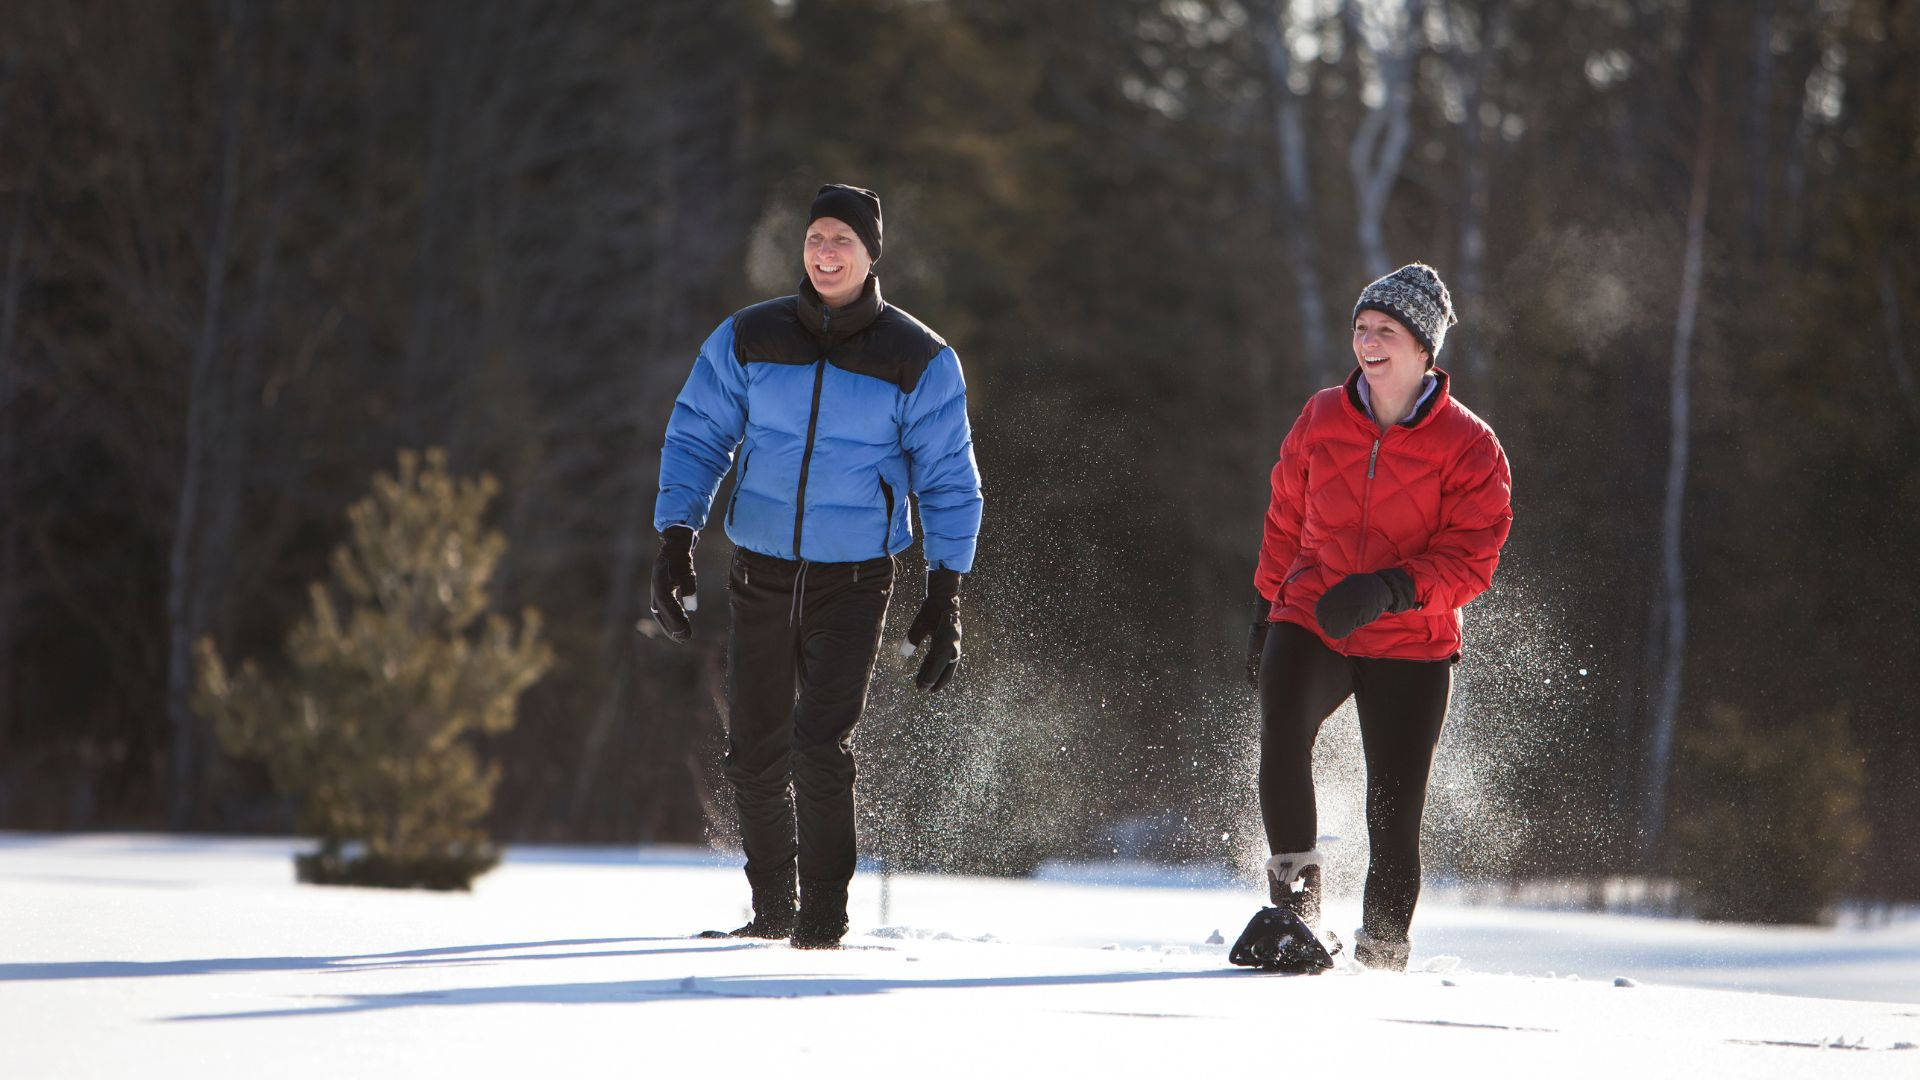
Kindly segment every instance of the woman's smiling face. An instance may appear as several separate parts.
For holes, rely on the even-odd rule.
[[[1410,393],[1426,373],[1429,354],[1411,332],[1395,318],[1379,310],[1367,309],[1357,313],[1354,321],[1352,343],[1356,359],[1373,392],[1399,396]]]

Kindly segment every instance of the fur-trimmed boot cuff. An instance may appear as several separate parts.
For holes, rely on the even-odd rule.
[[[1292,911],[1318,932],[1321,910],[1322,856],[1317,848],[1310,851],[1274,854],[1265,864],[1272,904]]]
[[[1407,938],[1392,939],[1375,936],[1363,928],[1356,931],[1354,942],[1354,958],[1367,967],[1386,971],[1405,972],[1410,958],[1411,944]]]

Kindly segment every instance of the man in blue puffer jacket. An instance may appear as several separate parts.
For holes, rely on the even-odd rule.
[[[692,553],[722,479],[738,457],[738,474],[724,525],[737,550],[730,572],[729,727],[725,772],[735,789],[755,916],[736,936],[791,939],[796,948],[834,948],[846,931],[846,893],[855,865],[852,735],[865,704],[895,573],[894,556],[913,542],[907,495],[917,498],[925,539],[926,597],[907,637],[911,647],[931,640],[915,681],[922,690],[937,691],[954,675],[960,656],[959,589],[973,557],[983,504],[967,418],[964,381],[957,355],[939,336],[901,309],[884,302],[872,266],[881,256],[881,209],[873,191],[834,184],[819,189],[802,248],[806,275],[800,293],[749,306],[723,322],[704,343],[667,427],[654,521],[663,539],[653,578],[653,615],[672,640],[687,640],[696,603]]]

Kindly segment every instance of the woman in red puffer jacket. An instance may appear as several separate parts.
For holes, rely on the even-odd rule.
[[[1255,578],[1257,596],[1248,662],[1248,677],[1259,689],[1263,722],[1259,796],[1270,847],[1269,882],[1272,900],[1318,930],[1320,873],[1311,755],[1321,723],[1350,696],[1355,697],[1367,768],[1367,814],[1370,856],[1355,956],[1368,966],[1404,970],[1410,951],[1409,929],[1419,890],[1419,831],[1428,777],[1462,643],[1461,608],[1488,587],[1511,523],[1509,465],[1493,429],[1450,396],[1448,375],[1434,361],[1455,318],[1448,292],[1433,269],[1417,262],[1367,285],[1354,309],[1352,341],[1357,367],[1344,384],[1315,393],[1281,445]]]

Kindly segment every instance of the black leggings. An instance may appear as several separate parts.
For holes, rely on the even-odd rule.
[[[1313,746],[1322,723],[1351,695],[1355,698],[1367,772],[1366,814],[1370,848],[1361,922],[1369,935],[1386,940],[1406,939],[1420,888],[1419,831],[1432,758],[1446,714],[1451,684],[1451,662],[1345,657],[1327,648],[1313,632],[1291,622],[1274,622],[1266,639],[1259,679],[1263,727],[1258,791],[1271,853],[1308,851],[1316,846],[1317,814],[1311,767]]]

